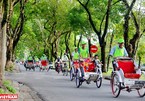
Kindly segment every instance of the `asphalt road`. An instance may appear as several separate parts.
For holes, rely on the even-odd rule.
[[[145,96],[144,98],[140,98],[138,95],[137,91],[133,91],[129,93],[125,91],[121,91],[121,93],[119,97],[117,98],[113,98],[111,91],[110,83],[109,80],[104,80],[103,78],[103,83],[101,87],[102,88],[97,88],[94,82],[88,85],[85,81],[80,88],[76,88],[75,83],[75,81],[71,81],[69,80],[69,76],[63,76],[62,74],[58,74],[53,70],[48,71],[50,72],[42,71],[44,72],[39,72],[38,68],[35,72],[33,71],[26,71],[24,67],[21,64],[20,66],[21,72],[19,73],[11,73],[7,75],[7,78],[22,82],[28,85],[34,90],[38,92],[44,99],[46,101],[129,101],[127,100],[134,101],[145,101]]]

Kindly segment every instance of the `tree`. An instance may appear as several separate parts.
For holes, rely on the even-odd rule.
[[[11,62],[14,61],[14,51],[17,44],[19,40],[22,35],[23,28],[24,24],[24,8],[26,1],[27,0],[10,0],[9,2],[9,6],[8,4],[9,8],[7,22],[7,44],[8,42],[7,49],[7,56],[6,69],[9,69],[13,63]],[[16,13],[19,12],[18,17],[19,18],[14,18],[13,16],[13,12],[15,5],[17,9],[16,8],[14,12],[17,11]],[[15,21],[13,24],[13,20]],[[18,3],[19,5],[19,6],[17,5]]]
[[[103,71],[106,71],[106,67],[105,64],[106,66],[105,57],[105,49],[106,45],[105,38],[107,34],[107,31],[109,23],[109,18],[111,7],[112,0],[108,0],[107,6],[104,16],[102,18],[100,25],[99,24],[97,25],[101,27],[98,29],[97,28],[95,23],[91,14],[91,11],[89,9],[90,5],[89,7],[89,3],[93,4],[94,6],[93,2],[94,3],[96,2],[92,0],[93,1],[88,0],[85,2],[84,2],[81,0],[77,0],[80,4],[84,8],[88,15],[88,19],[94,31],[98,37],[99,42],[101,49],[101,58],[103,65],[104,63],[103,67]],[[104,22],[104,26],[103,28],[103,24]]]
[[[8,1],[6,0],[0,0],[0,63],[1,61],[0,66],[0,86],[2,86],[2,82],[4,77],[4,71],[6,60],[6,22],[8,11]]]

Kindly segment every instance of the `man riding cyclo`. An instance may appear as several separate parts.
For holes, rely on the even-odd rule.
[[[80,49],[79,47],[80,59],[81,64],[80,62],[81,65],[80,68],[82,76],[83,78],[84,76],[84,70],[85,72],[84,67],[86,67],[85,70],[88,66],[87,60],[89,59],[89,50],[86,46],[86,42],[82,42],[81,45]]]
[[[30,55],[27,59],[25,64],[23,65],[27,68],[28,67],[29,68],[33,67],[34,64],[34,60],[32,56]]]
[[[33,57],[30,55],[27,60],[27,62],[32,62],[33,64],[34,60],[33,62]]]
[[[79,67],[79,63],[80,55],[78,51],[78,48],[76,47],[74,47],[74,52],[72,54],[72,67],[73,65],[75,72],[78,67]]]
[[[113,69],[116,70],[117,66],[115,61],[114,60],[115,58],[120,57],[128,57],[128,54],[125,47],[124,46],[124,39],[119,39],[118,41],[118,45],[113,47],[110,52],[109,55],[114,58],[112,62],[113,66]],[[136,63],[133,65],[135,65],[135,69],[138,69]],[[136,71],[139,73],[140,73],[140,71]]]

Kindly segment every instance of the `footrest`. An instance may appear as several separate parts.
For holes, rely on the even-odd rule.
[[[94,81],[98,78],[98,74],[96,73],[86,73],[87,77],[86,78],[87,81]]]
[[[145,85],[145,81],[142,81],[138,80],[140,81],[135,81],[135,84],[141,84]]]

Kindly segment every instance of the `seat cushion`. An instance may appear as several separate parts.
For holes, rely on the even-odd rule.
[[[117,63],[118,63],[118,67],[122,69],[124,73],[124,77],[127,78],[138,79],[140,76],[140,74],[136,74],[135,67],[133,60],[118,60]]]
[[[118,60],[117,63],[118,63],[118,67],[122,69],[125,75],[126,72],[127,73],[135,73],[134,64],[132,60]]]
[[[130,73],[125,73],[124,76],[125,78],[138,79],[140,78],[140,74]]]
[[[47,66],[48,64],[49,63],[45,60],[42,60],[41,63],[42,66]]]

